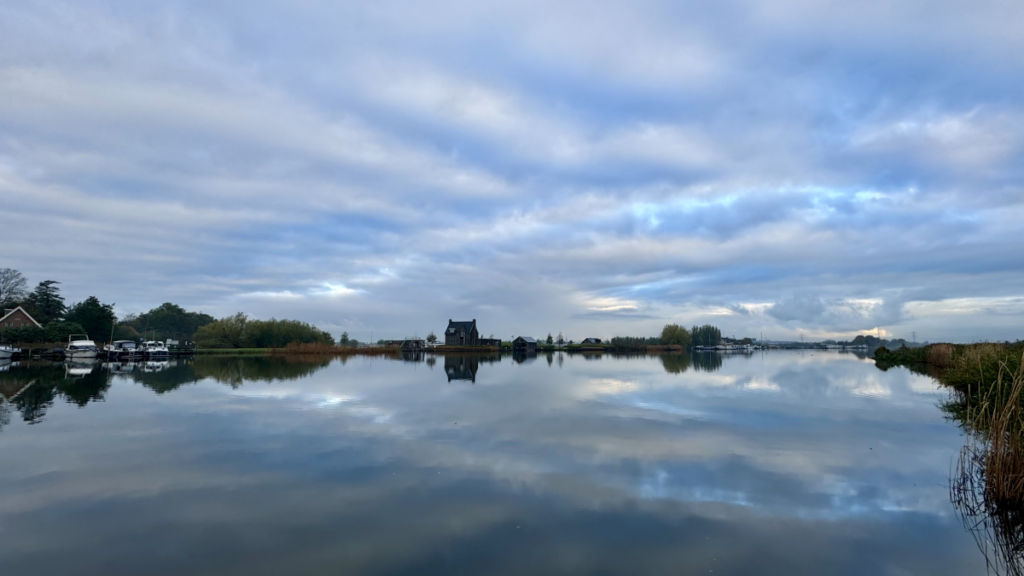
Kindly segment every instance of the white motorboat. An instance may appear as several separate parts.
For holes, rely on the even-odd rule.
[[[144,353],[147,358],[158,359],[165,359],[169,357],[169,349],[160,341],[146,341],[143,346]]]
[[[93,341],[88,339],[88,335],[80,334],[69,336],[69,341],[68,345],[65,349],[65,357],[69,359],[79,359],[94,358],[98,355],[99,351],[96,345]]]
[[[16,349],[9,345],[4,345],[0,344],[0,359],[8,360],[12,358],[15,353],[20,351]]]
[[[106,346],[105,350],[107,358],[111,360],[121,360],[139,358],[143,355],[143,351],[138,346],[136,342],[131,340],[118,340]]]

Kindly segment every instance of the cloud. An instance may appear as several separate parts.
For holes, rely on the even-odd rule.
[[[1024,230],[1024,72],[1019,58],[1024,42],[1012,24],[1024,8],[994,1],[968,4],[947,0],[925,15],[907,5],[794,0],[770,7],[751,1],[605,3],[380,2],[369,8],[314,1],[291,7],[257,0],[242,7],[177,0],[153,10],[120,0],[0,3],[0,231],[12,265],[34,281],[57,278],[72,301],[94,294],[134,313],[169,300],[220,315],[245,308],[255,315],[301,318],[336,331],[374,327],[384,335],[436,329],[443,318],[477,315],[504,332],[652,333],[665,323],[713,321],[741,334],[923,327],[936,338],[1021,338],[999,307],[952,315],[966,299],[1020,299],[1024,291],[1016,245]]]

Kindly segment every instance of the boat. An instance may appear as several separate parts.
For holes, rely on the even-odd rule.
[[[124,360],[143,357],[143,352],[138,346],[136,342],[131,340],[118,340],[106,346],[105,350],[107,358],[111,360]]]
[[[21,351],[9,345],[4,345],[0,344],[0,359],[9,360],[17,353]]]
[[[65,357],[69,359],[79,359],[94,358],[98,355],[99,351],[96,345],[93,341],[88,339],[88,335],[82,334],[74,334],[69,337],[68,346],[64,349]]]
[[[165,359],[169,357],[169,351],[162,341],[146,341],[143,346],[143,351],[146,358],[159,359]]]

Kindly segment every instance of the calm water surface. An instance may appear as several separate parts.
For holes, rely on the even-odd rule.
[[[279,358],[208,358],[151,366],[0,366],[0,575],[238,574],[548,574],[985,575],[985,561],[949,504],[949,472],[964,439],[937,407],[946,396],[931,379],[902,370],[879,371],[870,360],[837,353],[772,352],[749,357],[540,357],[516,363],[511,357],[391,360],[291,361]]]

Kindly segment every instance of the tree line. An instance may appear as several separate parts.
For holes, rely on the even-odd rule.
[[[44,280],[29,292],[27,281],[19,271],[0,267],[0,307],[5,309],[24,308],[42,327],[0,327],[0,341],[27,343],[49,343],[66,342],[71,334],[86,334],[92,340],[99,342],[140,339],[194,341],[200,346],[211,348],[254,348],[283,347],[291,342],[312,343],[334,343],[333,336],[309,324],[293,320],[250,320],[243,312],[218,320],[209,314],[188,311],[174,303],[165,303],[141,314],[128,314],[119,319],[114,312],[114,304],[105,304],[96,295],[68,306],[60,291],[60,281]]]

